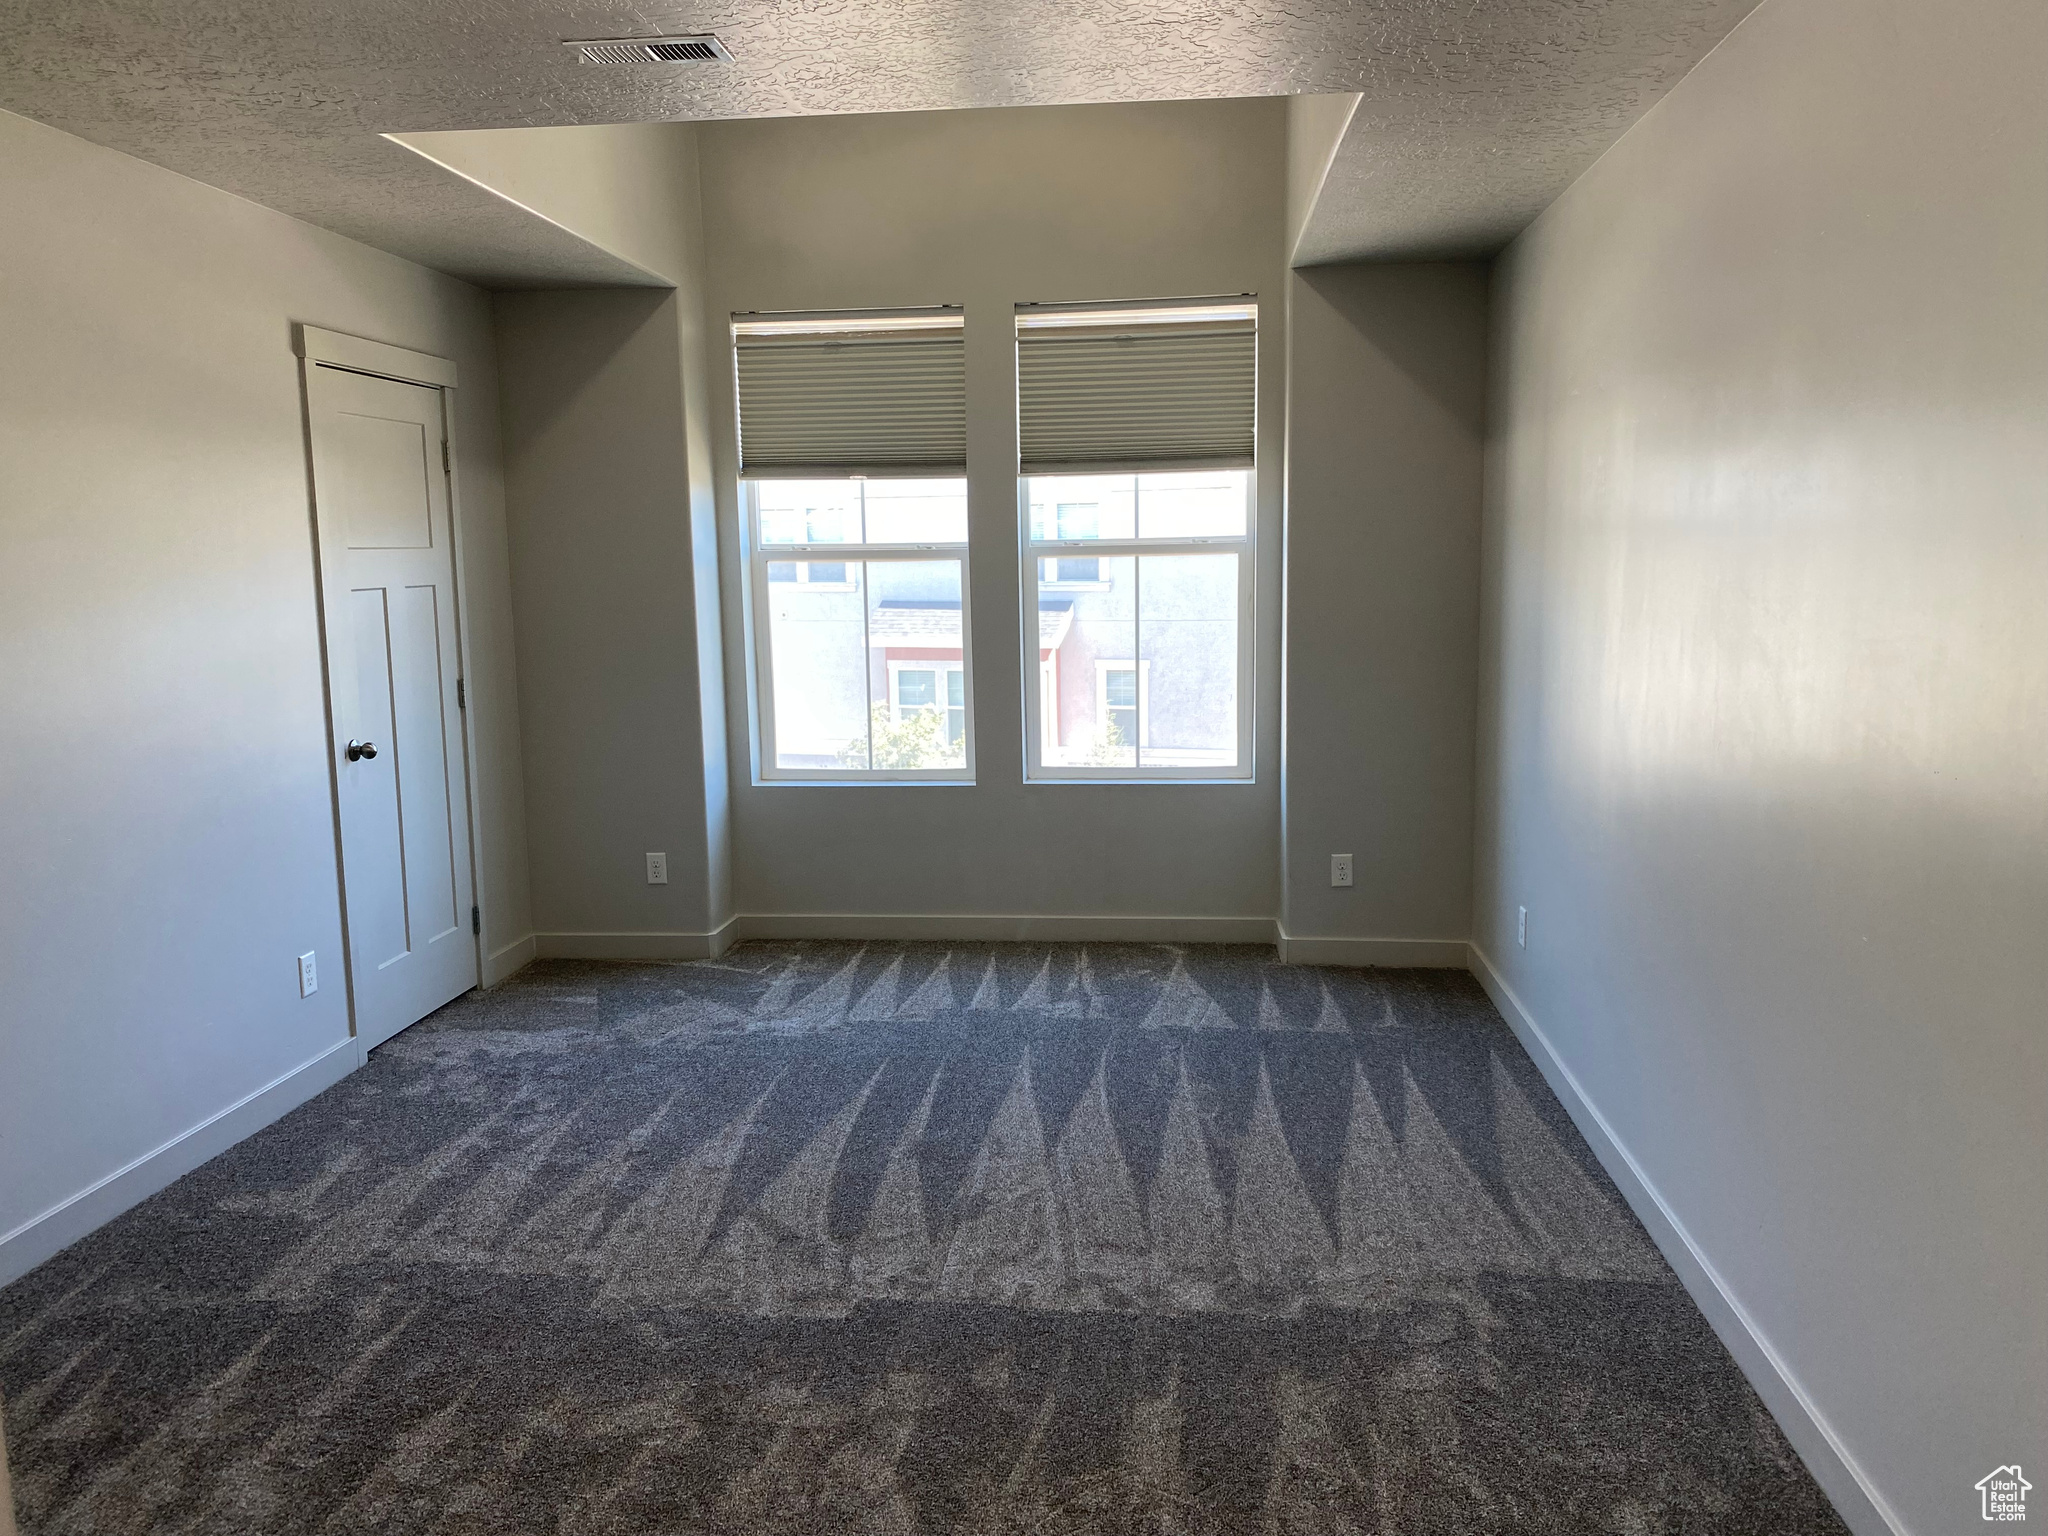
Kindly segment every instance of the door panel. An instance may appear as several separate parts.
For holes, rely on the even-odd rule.
[[[351,762],[344,754],[339,769],[343,824],[346,830],[348,919],[352,951],[371,968],[381,969],[404,958],[409,950],[397,778],[383,758]],[[390,682],[390,652],[385,593],[375,588],[349,592],[346,612],[354,649],[356,709],[345,713],[349,737],[368,740],[395,754]]]
[[[356,1033],[373,1046],[478,982],[478,957],[471,929],[472,880],[468,790],[456,689],[459,668],[449,500],[443,458],[443,397],[439,390],[309,363],[307,378],[342,852],[343,889]],[[351,742],[373,749],[350,756]]]
[[[439,471],[438,436],[429,447],[428,424],[339,410],[328,423],[331,461],[339,481],[330,500],[346,509],[347,544],[350,549],[427,548],[433,545],[433,501],[430,481]]]
[[[395,708],[394,738],[398,744],[403,813],[401,843],[410,931],[414,945],[430,946],[457,932],[456,846],[450,776],[460,773],[460,762],[451,762],[445,748],[453,733],[443,711],[441,632],[436,589],[430,585],[411,585],[390,593],[393,668],[391,693]]]

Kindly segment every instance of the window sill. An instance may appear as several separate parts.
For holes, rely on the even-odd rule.
[[[766,778],[757,776],[752,779],[752,787],[773,789],[792,788],[872,789],[891,788],[974,788],[977,781],[967,778],[900,778],[878,777],[840,778]]]
[[[1024,782],[1027,787],[1100,786],[1135,787],[1254,787],[1258,781],[1253,776],[1240,776],[1219,778],[1177,777],[1027,777]]]

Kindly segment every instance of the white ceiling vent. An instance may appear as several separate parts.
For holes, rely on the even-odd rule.
[[[681,62],[731,62],[731,55],[714,35],[700,35],[610,39],[574,40],[565,43],[581,63],[605,65]]]

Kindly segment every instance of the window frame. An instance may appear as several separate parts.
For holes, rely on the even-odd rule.
[[[1251,783],[1256,781],[1255,744],[1256,606],[1258,483],[1256,466],[1234,471],[1245,475],[1245,518],[1243,535],[1070,540],[1032,538],[1031,481],[1060,479],[1061,475],[1017,476],[1024,651],[1021,683],[1024,691],[1025,779],[1026,783]],[[1040,590],[1055,596],[1074,591],[1077,585],[1041,581],[1042,561],[1065,554],[1110,557],[1236,553],[1237,557],[1237,762],[1226,768],[1206,764],[1113,766],[1098,764],[1047,764],[1042,756],[1048,705],[1043,693],[1037,629]],[[1149,658],[1143,658],[1141,565],[1134,561],[1133,634],[1135,657],[1121,666],[1137,665],[1140,672],[1141,736],[1146,735]],[[1133,529],[1142,528],[1142,489],[1134,482],[1147,474],[1186,473],[1180,465],[1131,470],[1134,480]],[[1097,714],[1101,709],[1099,670]],[[1087,476],[1101,479],[1101,470]]]
[[[969,541],[918,543],[769,543],[763,538],[759,487],[782,476],[745,477],[739,482],[749,604],[748,629],[749,684],[755,721],[756,755],[755,784],[829,784],[847,786],[899,784],[972,784],[975,780],[975,726],[969,550]],[[958,666],[963,676],[963,764],[927,769],[886,769],[842,767],[795,768],[778,765],[769,564],[792,561],[858,564],[957,562],[960,572],[961,657],[957,660],[904,663],[940,669]],[[776,583],[772,586],[827,593],[860,592],[864,643],[874,600],[864,572],[860,580],[843,583]],[[885,660],[883,697],[868,699],[871,759],[873,709],[878,702],[894,713],[894,664]],[[844,477],[861,487],[863,528],[866,520],[866,484],[871,478],[895,483],[932,477],[958,482],[959,476],[855,476]],[[872,669],[874,647],[867,643],[865,653]],[[806,476],[827,481],[832,476]]]

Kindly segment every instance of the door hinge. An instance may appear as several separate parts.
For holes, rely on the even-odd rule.
[[[452,465],[450,445],[448,440],[444,439],[441,445],[444,475],[452,472]]]
[[[458,709],[466,709],[466,700],[464,682],[464,678],[458,677],[456,687]]]
[[[480,907],[473,905],[471,910],[472,926],[472,934],[480,936],[481,931],[480,920]]]

